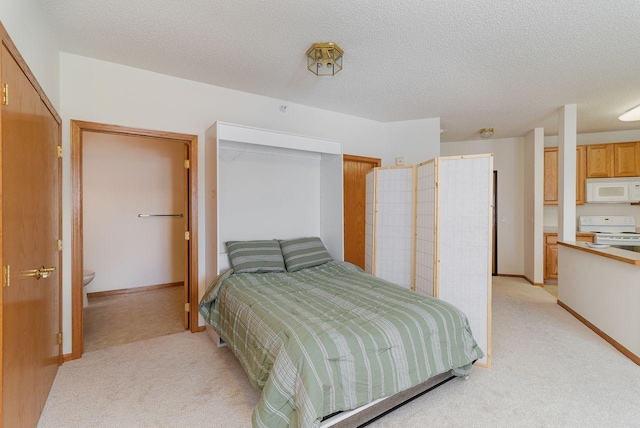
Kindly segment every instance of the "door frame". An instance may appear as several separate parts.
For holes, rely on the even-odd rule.
[[[191,332],[197,332],[202,330],[198,327],[198,313],[197,309],[198,295],[198,285],[197,182],[197,135],[185,134],[128,127],[75,120],[71,120],[71,161],[72,243],[71,271],[72,299],[72,353],[64,361],[76,359],[82,356],[84,344],[83,321],[83,205],[83,183],[82,179],[83,163],[83,132],[94,132],[114,135],[159,138],[166,140],[173,140],[187,145],[190,163],[188,171],[188,187],[189,209],[187,215],[190,226],[189,253],[189,328]]]

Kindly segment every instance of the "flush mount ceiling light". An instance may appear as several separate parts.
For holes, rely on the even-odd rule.
[[[310,71],[318,76],[332,76],[342,70],[342,61],[343,51],[339,46],[333,43],[315,43],[306,51],[309,72]]]
[[[479,130],[479,133],[482,138],[489,138],[493,136],[494,134],[494,128],[483,128]]]
[[[627,111],[619,117],[619,120],[624,121],[636,121],[640,120],[640,105],[637,106]]]

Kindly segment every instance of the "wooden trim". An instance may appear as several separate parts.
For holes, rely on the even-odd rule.
[[[579,250],[593,254],[619,261],[630,264],[640,266],[640,259],[634,259],[625,257],[621,255],[609,253],[604,251],[587,247],[577,245],[562,241],[558,241],[558,245]]]
[[[411,264],[410,285],[410,289],[415,292],[416,284],[416,260],[417,256],[416,252],[417,246],[417,204],[418,184],[418,180],[417,167],[413,165],[413,172],[412,179],[413,183],[412,202],[412,226],[411,235],[412,239],[411,248]]]
[[[58,252],[58,289],[59,333],[63,334],[63,265],[63,250],[62,246]],[[63,236],[63,189],[62,183],[63,179],[63,159],[58,157],[58,195],[59,207],[58,238],[62,244],[64,243]],[[64,362],[63,355],[63,340],[59,345],[59,366]],[[60,123],[58,126],[58,143],[62,148],[62,127]]]
[[[197,136],[188,134],[176,133],[164,131],[149,130],[145,129],[128,127],[116,125],[74,120],[71,121],[84,131],[86,131],[109,134],[115,135],[144,137],[156,139],[164,139],[172,141],[179,141],[183,143],[190,144],[193,140],[197,140]]]
[[[489,157],[493,158],[493,154],[491,153],[485,153],[483,154],[459,155],[447,156],[445,156],[439,158],[445,160],[454,159],[461,159],[480,158]],[[491,164],[491,168],[493,168],[493,161]]]
[[[544,287],[544,283],[536,283],[527,277],[528,276],[522,275],[523,278],[532,285],[535,286]]]
[[[364,163],[370,163],[376,165],[373,167],[381,167],[381,159],[379,158],[374,158],[362,156],[343,154],[343,162],[346,161],[350,161]]]
[[[378,170],[382,170],[397,169],[403,169],[414,168],[414,165],[395,166],[396,165],[392,166],[377,167]]]
[[[198,173],[198,140],[196,135],[187,135],[181,134],[188,140],[190,165],[189,174],[190,208],[189,216],[190,230],[190,261],[191,265],[189,286],[190,290],[190,331],[193,333],[200,331],[198,326],[199,322],[198,317],[199,287],[198,254]]]
[[[196,331],[193,333],[202,332],[206,330],[206,326],[202,325],[204,326],[198,326],[196,327]]]
[[[189,146],[189,156],[190,162],[188,186],[190,201],[190,207],[188,215],[190,227],[190,261],[191,265],[189,282],[190,294],[190,331],[199,332],[197,307],[198,299],[198,257],[197,174],[197,135],[143,129],[75,120],[71,120],[71,162],[72,218],[72,255],[71,259],[72,267],[72,350],[69,359],[76,359],[82,357],[83,347],[83,293],[82,276],[83,261],[82,178],[82,148],[83,132],[87,131],[117,135],[143,137],[180,142]]]
[[[103,291],[87,293],[87,297],[97,298],[101,297],[105,297],[115,295],[135,293],[142,292],[151,291],[168,288],[179,286],[184,286],[184,282],[171,282],[173,283],[168,283],[152,285],[129,288]]]
[[[518,274],[496,274],[496,276],[507,277],[514,277],[526,279],[528,280],[524,275]],[[529,282],[531,282],[530,280]]]
[[[62,361],[62,363],[65,363],[71,361],[75,359],[77,359],[72,356],[72,353],[67,353],[69,354],[63,354],[61,355]]]
[[[5,392],[3,388],[4,381],[4,374],[3,370],[5,357],[3,353],[4,347],[4,339],[3,335],[4,327],[3,321],[4,317],[3,310],[4,306],[3,295],[3,285],[0,284],[0,426],[2,424],[4,408],[3,404]],[[2,138],[3,132],[2,128],[3,118],[3,109],[0,107],[0,268],[4,268],[3,241],[4,232],[3,227],[3,206],[2,202],[3,192],[3,176],[2,171],[3,163]],[[0,34],[1,42],[5,40],[6,32],[0,21]],[[2,55],[0,51],[0,78],[2,75]]]
[[[618,342],[605,333],[597,327],[561,301],[557,299],[557,304],[566,310],[577,319],[609,343],[619,351],[638,365],[640,365],[640,356],[636,355]]]
[[[72,235],[71,242],[72,247],[71,251],[72,321],[72,351],[69,359],[76,359],[81,357],[84,349],[83,336],[83,316],[84,312],[83,301],[83,220],[82,185],[83,170],[82,157],[82,129],[80,123],[71,120],[71,198],[72,208],[71,219],[72,223],[71,228]]]
[[[437,163],[437,158],[433,158],[426,161],[420,163],[415,166],[418,167],[423,166],[430,163]]]
[[[424,163],[427,163],[433,161],[434,165],[434,174],[433,176],[435,181],[434,186],[434,239],[433,246],[434,244],[433,275],[433,297],[439,298],[439,244],[439,220],[440,194],[438,184],[440,180],[440,171],[438,157]]]
[[[44,91],[36,79],[33,73],[20,53],[0,21],[0,37],[3,43],[7,48],[13,57],[44,103],[47,108],[53,116],[57,123],[60,125],[62,121],[56,110]]]

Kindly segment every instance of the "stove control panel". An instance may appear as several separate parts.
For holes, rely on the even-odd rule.
[[[580,216],[578,223],[578,230],[582,232],[607,232],[611,233],[630,232],[635,232],[635,216]]]

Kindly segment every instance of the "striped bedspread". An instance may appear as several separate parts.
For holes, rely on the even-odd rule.
[[[330,262],[323,265],[291,273],[233,274],[231,270],[219,276],[211,285],[200,303],[199,311],[231,349],[247,373],[253,386],[263,391],[252,420],[255,427],[317,427],[322,417],[338,411],[353,409],[382,397],[389,396],[418,384],[433,376],[451,370],[458,375],[465,375],[470,371],[472,362],[483,356],[472,336],[467,319],[458,309],[440,300],[421,295],[367,274],[349,263]]]

